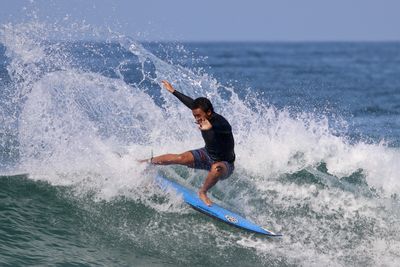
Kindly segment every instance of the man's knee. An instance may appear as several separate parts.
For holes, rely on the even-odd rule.
[[[222,163],[214,163],[211,168],[211,172],[212,172],[217,176],[219,177],[226,174],[227,173],[227,169],[225,165]]]
[[[187,164],[192,163],[193,160],[192,159],[193,157],[191,153],[189,152],[184,152],[186,153],[178,154],[176,156],[177,160],[182,164]]]

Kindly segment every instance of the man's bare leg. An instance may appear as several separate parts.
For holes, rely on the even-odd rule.
[[[181,154],[166,154],[155,157],[151,159],[140,160],[139,162],[144,163],[146,162],[158,165],[166,165],[177,164],[184,165],[190,167],[194,166],[194,159],[193,154],[189,151],[188,151]]]
[[[210,170],[205,180],[203,185],[200,189],[198,193],[199,197],[207,206],[211,206],[212,205],[212,201],[208,198],[207,193],[207,191],[215,185],[223,175],[226,175],[228,170],[227,171],[226,165],[221,162],[217,162],[212,165]]]

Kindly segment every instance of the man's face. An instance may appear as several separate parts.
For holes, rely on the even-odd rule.
[[[205,119],[209,120],[211,116],[211,111],[205,112],[200,108],[197,108],[192,110],[192,113],[197,123],[200,123]]]

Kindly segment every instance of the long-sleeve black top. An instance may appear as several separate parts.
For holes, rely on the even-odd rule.
[[[201,130],[202,136],[205,142],[205,148],[213,161],[227,161],[231,163],[235,161],[234,144],[234,140],[231,126],[227,120],[222,116],[214,112],[213,112],[209,121],[212,126],[210,130]],[[193,108],[194,100],[191,98],[175,90],[173,94],[184,104],[191,109]]]

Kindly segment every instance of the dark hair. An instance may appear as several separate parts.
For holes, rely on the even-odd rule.
[[[206,112],[211,111],[213,114],[214,110],[213,107],[209,99],[208,99],[204,97],[198,97],[200,98],[196,98],[193,103],[192,110],[195,109],[199,108],[203,111]]]

